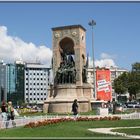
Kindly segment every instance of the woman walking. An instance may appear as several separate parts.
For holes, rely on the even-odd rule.
[[[1,108],[2,120],[3,123],[2,124],[6,125],[7,117],[7,107],[5,102],[3,100]]]

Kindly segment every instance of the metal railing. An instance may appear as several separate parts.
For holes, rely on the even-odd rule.
[[[31,122],[43,121],[44,120],[50,119],[63,118],[67,118],[71,117],[71,118],[74,116],[69,116],[65,115],[61,116],[55,115],[57,116],[43,115],[45,116],[40,116],[24,117],[19,117],[14,120],[16,122],[16,126],[19,127],[19,126],[23,126]],[[127,114],[119,114],[121,115],[117,114],[113,115],[107,115],[112,117],[115,116],[122,117],[120,118],[124,120],[127,119],[140,119],[140,113],[136,112],[135,113]],[[105,117],[102,115],[79,115],[79,117]],[[0,129],[6,128],[6,122],[8,121],[2,121],[1,119],[0,124]],[[14,127],[12,124],[12,120],[10,120],[9,123],[8,128],[10,128]]]

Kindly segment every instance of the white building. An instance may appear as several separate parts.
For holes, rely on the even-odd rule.
[[[24,89],[25,93],[25,102],[31,103],[42,104],[43,104],[47,97],[47,89],[50,82],[49,76],[49,72],[50,68],[49,68],[45,65],[43,65],[39,63],[26,63],[25,66],[25,80],[24,84],[25,82],[25,88],[24,86],[25,90]]]

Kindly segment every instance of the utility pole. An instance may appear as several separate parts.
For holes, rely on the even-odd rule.
[[[94,94],[93,95],[96,100],[96,70],[94,60],[95,62],[94,57],[94,46],[93,39],[94,41],[93,34],[93,26],[97,25],[96,24],[96,23],[93,19],[88,23],[89,25],[90,27],[91,25],[92,33],[92,51],[93,55],[92,53],[93,57],[93,88]]]

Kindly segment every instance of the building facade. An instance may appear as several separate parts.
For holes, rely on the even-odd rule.
[[[25,77],[24,85],[25,97],[24,99],[26,103],[33,104],[33,103],[38,104],[43,104],[47,97],[47,92],[48,86],[50,83],[49,75],[50,73],[50,68],[49,68],[46,66],[39,63],[26,63],[25,65],[25,69],[24,73]]]
[[[7,101],[7,66],[5,63],[4,64],[2,60],[0,63],[0,103],[3,101]]]
[[[16,68],[14,64],[7,64],[7,99],[8,101],[11,100],[12,93],[13,95],[16,91],[16,83],[15,85],[16,81]]]
[[[24,71],[25,63],[22,61],[16,61],[15,64],[16,69],[15,67],[16,71],[15,69],[16,77],[15,81],[16,91],[14,96],[12,96],[13,102],[15,105],[18,105],[24,102]]]

